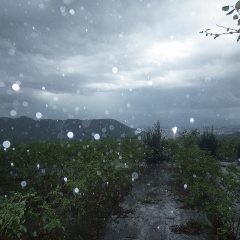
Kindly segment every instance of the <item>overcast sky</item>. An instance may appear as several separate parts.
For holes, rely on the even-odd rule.
[[[41,112],[43,118],[65,119],[70,118],[88,119],[95,118],[114,118],[132,126],[147,126],[159,119],[163,125],[189,125],[189,118],[195,118],[194,124],[240,124],[240,43],[236,43],[236,36],[225,36],[214,40],[198,33],[203,29],[215,27],[215,23],[235,27],[236,25],[231,18],[221,11],[222,6],[236,1],[210,0],[195,1],[191,0],[27,0],[0,0],[1,5],[0,14],[0,116],[17,117],[24,115],[36,118],[36,113]],[[21,88],[16,88],[16,82]]]

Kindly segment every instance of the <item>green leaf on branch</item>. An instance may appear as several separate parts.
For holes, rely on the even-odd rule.
[[[231,10],[231,11],[226,14],[229,15],[230,15],[236,10],[235,9]]]
[[[238,19],[238,15],[236,13],[233,17],[234,20],[237,20]]]
[[[238,43],[240,40],[240,36],[239,34],[237,41]]]
[[[219,34],[215,34],[214,39],[215,39],[220,36]]]
[[[228,11],[229,10],[229,6],[223,6],[222,9],[222,11]]]
[[[239,11],[240,9],[240,1],[238,1],[235,5],[236,10]]]

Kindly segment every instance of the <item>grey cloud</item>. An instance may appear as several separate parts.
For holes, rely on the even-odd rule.
[[[28,1],[2,0],[0,14],[0,87],[0,111],[2,116],[9,116],[9,111],[14,108],[21,115],[34,116],[37,110],[42,111],[45,118],[65,118],[70,117],[83,118],[108,117],[115,118],[132,125],[147,125],[159,118],[166,124],[185,124],[192,115],[199,124],[209,123],[222,124],[239,122],[240,116],[236,112],[240,107],[239,73],[240,65],[238,50],[239,46],[231,39],[221,38],[216,41],[198,34],[201,29],[213,24],[212,18],[222,22],[231,23],[230,19],[222,14],[220,9],[216,8],[218,1],[157,1],[135,0],[131,1],[117,0],[83,0],[66,2],[61,0],[44,0]],[[152,48],[155,43],[169,43],[170,59],[164,59],[161,53],[152,52],[153,56],[147,55],[146,51]],[[17,81],[21,81],[21,91],[17,93],[11,92],[11,85]],[[112,73],[112,67],[117,67],[119,71],[117,74]],[[22,106],[22,101],[28,101],[29,107]],[[75,14],[69,14],[69,9],[74,9]],[[173,55],[180,50],[180,56]],[[159,57],[160,66],[156,66]],[[152,85],[147,84],[152,80]],[[42,91],[44,85],[46,90]]]

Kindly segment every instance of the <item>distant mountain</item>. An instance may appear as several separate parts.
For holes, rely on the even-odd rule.
[[[110,119],[104,119],[82,120],[75,119],[61,120],[54,120],[48,119],[34,120],[30,118],[26,117],[14,118],[16,119],[3,117],[0,120],[0,146],[3,141],[8,140],[12,143],[24,143],[44,141],[63,140],[67,140],[71,139],[76,140],[90,140],[96,138],[105,138],[109,137],[112,138],[116,138],[133,137],[136,130],[121,123],[116,120]],[[69,139],[73,133],[74,137]]]

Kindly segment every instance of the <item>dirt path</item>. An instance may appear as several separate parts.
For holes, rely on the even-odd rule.
[[[159,165],[154,167],[136,183],[130,193],[120,205],[122,211],[120,215],[113,215],[109,220],[106,229],[104,240],[131,240],[129,239],[138,240],[172,240],[176,239],[180,240],[187,239],[199,240],[204,239],[209,239],[205,234],[195,235],[174,233],[171,229],[174,225],[177,226],[185,224],[191,219],[200,221],[204,219],[200,214],[192,210],[182,208],[183,204],[178,197],[174,196],[171,185],[171,181],[174,181],[174,177],[170,170],[170,166],[166,163],[162,163]]]

